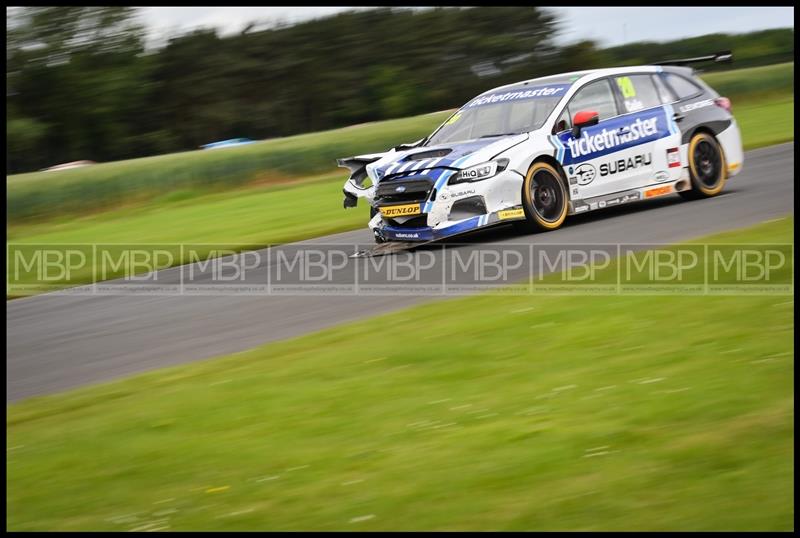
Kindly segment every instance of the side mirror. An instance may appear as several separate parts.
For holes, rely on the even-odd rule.
[[[581,133],[582,128],[589,126],[597,125],[599,121],[599,114],[594,111],[584,110],[586,111],[580,111],[575,114],[573,120],[572,134],[573,138],[579,138]]]

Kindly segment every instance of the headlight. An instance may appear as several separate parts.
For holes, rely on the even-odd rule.
[[[505,169],[508,165],[510,159],[502,158],[496,160],[483,163],[460,171],[449,179],[448,184],[454,184],[480,181],[494,176]]]

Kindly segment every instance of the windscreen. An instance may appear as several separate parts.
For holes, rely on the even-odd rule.
[[[431,136],[426,145],[444,144],[481,138],[517,134],[539,129],[569,88],[571,84],[559,83],[504,88],[483,94],[470,101],[451,117]]]

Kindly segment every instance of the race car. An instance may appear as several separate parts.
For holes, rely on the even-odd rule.
[[[570,215],[677,193],[688,200],[719,195],[728,179],[742,171],[743,151],[739,128],[731,110],[731,102],[702,81],[688,64],[703,61],[731,61],[730,51],[713,55],[649,65],[579,71],[528,80],[491,89],[469,101],[424,139],[380,153],[338,159],[339,166],[349,169],[350,175],[344,186],[344,208],[354,207],[361,197],[371,206],[369,225],[377,242],[427,242],[510,221],[523,231],[556,230]]]

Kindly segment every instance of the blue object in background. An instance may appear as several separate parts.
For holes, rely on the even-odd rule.
[[[201,148],[206,149],[216,149],[226,147],[238,146],[252,143],[256,142],[248,138],[235,138],[222,141],[215,142],[207,144],[201,146]]]

